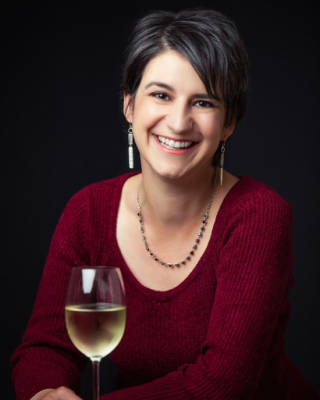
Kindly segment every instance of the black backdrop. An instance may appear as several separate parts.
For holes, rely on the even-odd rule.
[[[318,31],[315,4],[308,0],[295,7],[288,0],[280,3],[234,0],[204,1],[200,2],[155,0],[151,3],[91,1],[7,3],[1,11],[1,127],[2,199],[1,304],[3,383],[0,398],[13,400],[14,392],[10,379],[9,358],[20,341],[32,309],[51,237],[60,214],[69,198],[87,184],[112,177],[127,171],[127,147],[118,97],[123,52],[133,21],[151,9],[175,10],[196,6],[208,6],[226,14],[235,21],[246,43],[250,61],[250,88],[248,113],[226,145],[226,169],[236,175],[247,174],[271,186],[290,203],[294,211],[295,287],[291,290],[292,316],[286,336],[287,353],[320,392],[320,342],[318,281],[320,277],[319,246],[319,144],[318,94],[319,84],[317,35]],[[115,371],[105,359],[101,375],[103,391],[109,390]],[[91,398],[90,368],[85,372],[84,398]]]

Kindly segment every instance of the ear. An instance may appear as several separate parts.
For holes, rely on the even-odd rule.
[[[130,102],[132,96],[129,93],[125,92],[124,91],[123,98],[123,113],[126,119],[129,123],[132,123],[132,113],[133,115],[132,105]]]
[[[221,141],[224,141],[228,139],[232,134],[234,130],[236,125],[236,121],[234,120],[232,124],[227,127],[224,127],[222,137],[221,136]]]

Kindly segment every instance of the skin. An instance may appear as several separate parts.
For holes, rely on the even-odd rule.
[[[196,180],[211,169],[211,161],[220,141],[228,138],[233,132],[234,124],[228,127],[224,127],[225,117],[225,111],[223,103],[215,99],[210,99],[203,83],[187,59],[175,51],[168,51],[152,59],[146,67],[134,101],[134,105],[126,109],[130,98],[130,94],[124,93],[124,110],[127,119],[133,126],[135,140],[140,152],[143,173],[156,179],[160,176],[169,180],[183,180],[188,183],[192,180]],[[174,157],[159,147],[154,135],[159,135],[178,140],[189,140],[195,142],[192,151],[182,155]]]
[[[143,180],[140,197],[147,239],[153,252],[168,262],[175,262],[183,259],[190,250],[199,229],[202,214],[206,209],[211,192],[214,173],[212,159],[221,140],[225,140],[232,134],[235,124],[225,128],[225,111],[224,104],[216,99],[210,99],[203,83],[187,59],[175,51],[167,51],[152,59],[146,67],[133,103],[130,103],[131,95],[124,93],[124,113],[127,121],[133,125],[134,138],[140,152]],[[225,172],[223,188],[219,186],[219,179],[217,179],[216,193],[210,211],[205,233],[191,261],[180,267],[171,268],[162,266],[149,258],[139,234],[140,226],[137,215],[136,198],[137,187],[142,177],[140,173],[128,179],[124,185],[120,202],[117,223],[117,240],[123,256],[130,270],[143,285],[155,290],[168,290],[180,284],[195,267],[207,246],[217,213],[222,202],[228,192],[238,179]],[[61,387],[57,389],[47,389],[36,394],[31,400],[80,400],[69,388]],[[158,135],[178,141],[191,141],[194,145],[188,150],[178,151],[169,149],[159,144]]]
[[[201,216],[206,209],[211,192],[214,170],[211,164],[213,156],[221,140],[225,140],[232,134],[235,124],[225,128],[225,110],[223,102],[209,98],[203,83],[187,59],[175,51],[169,51],[159,55],[150,61],[145,70],[134,100],[134,104],[130,103],[131,95],[124,93],[124,114],[133,127],[135,141],[139,149],[143,174],[143,185],[141,189],[141,205],[147,239],[150,249],[163,260],[167,262],[176,262],[182,260],[190,250],[199,230]],[[141,241],[139,233],[140,226],[136,213],[135,197],[141,174],[128,179],[123,189],[117,223],[117,240],[124,259],[134,275],[144,285],[155,290],[168,290],[178,285],[188,276],[199,260],[207,245],[217,212],[226,194],[238,179],[226,172],[223,187],[217,186],[206,229],[208,233],[204,235],[192,260],[182,267],[169,268],[153,261],[150,269],[150,258]],[[171,139],[195,142],[189,151],[180,153],[176,152],[172,153],[158,143],[157,135]]]
[[[46,389],[39,392],[34,396],[29,400],[82,400],[81,398],[76,395],[73,391],[63,386],[56,389]]]

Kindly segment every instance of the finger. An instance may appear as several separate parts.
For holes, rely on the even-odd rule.
[[[72,390],[66,387],[62,386],[52,391],[51,391],[42,398],[42,400],[81,400],[81,398],[76,395]]]

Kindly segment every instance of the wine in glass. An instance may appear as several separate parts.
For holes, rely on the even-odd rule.
[[[109,354],[119,343],[124,333],[126,318],[126,308],[124,288],[120,269],[115,267],[73,267],[71,273],[69,280],[65,310],[66,325],[69,336],[74,345],[84,354],[91,359],[93,366],[93,386],[94,400],[99,400],[99,365],[101,358]]]

